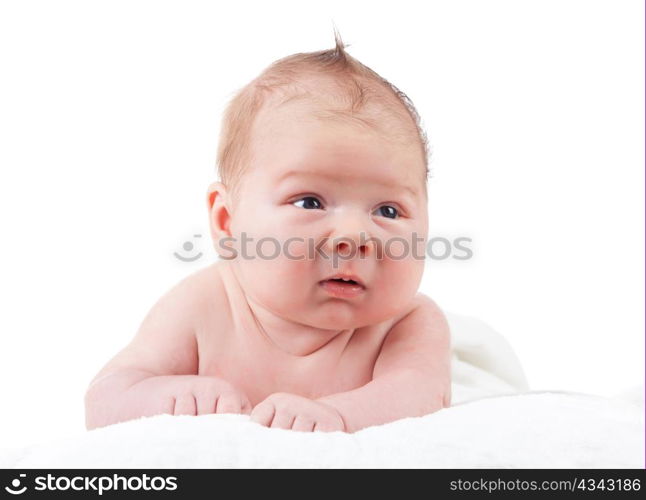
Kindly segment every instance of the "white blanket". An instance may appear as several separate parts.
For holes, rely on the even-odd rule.
[[[404,419],[388,424],[365,429],[354,434],[334,433],[303,433],[261,427],[242,415],[170,416],[166,415],[144,418],[78,434],[72,438],[24,448],[0,451],[0,467],[31,468],[130,468],[327,467],[351,468],[366,467],[426,467],[469,468],[485,467],[548,468],[558,467],[579,468],[609,467],[640,468],[644,466],[644,420],[642,391],[633,401],[554,391],[529,391],[520,363],[505,339],[481,322],[471,318],[449,314],[453,347],[453,406],[425,417]]]

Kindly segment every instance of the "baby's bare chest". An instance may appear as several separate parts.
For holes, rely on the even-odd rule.
[[[353,390],[370,382],[385,332],[378,328],[367,328],[356,332],[342,349],[321,349],[312,355],[304,356],[291,356],[278,352],[266,345],[241,341],[242,336],[249,332],[236,332],[229,335],[211,335],[207,332],[198,332],[199,374],[223,378],[247,394],[253,405],[257,404],[271,394],[278,392],[287,392],[314,399],[331,394]]]

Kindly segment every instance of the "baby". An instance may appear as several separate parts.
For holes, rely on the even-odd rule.
[[[263,426],[300,431],[354,431],[400,419],[428,414],[450,405],[450,336],[446,319],[434,301],[417,291],[423,274],[427,232],[427,143],[411,101],[391,84],[347,54],[337,32],[335,50],[293,55],[276,61],[233,98],[224,115],[217,162],[221,180],[210,185],[207,196],[212,237],[221,259],[181,281],[152,307],[133,340],[96,375],[85,395],[87,429],[156,414],[187,415],[239,413]]]

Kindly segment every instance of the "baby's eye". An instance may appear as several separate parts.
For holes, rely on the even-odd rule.
[[[316,197],[310,196],[306,196],[292,203],[296,206],[307,209],[318,209],[322,208],[322,204]],[[298,204],[302,202],[302,206]]]
[[[397,209],[392,206],[388,205],[378,207],[377,212],[378,210],[379,214],[385,217],[395,219],[400,216],[397,210]]]

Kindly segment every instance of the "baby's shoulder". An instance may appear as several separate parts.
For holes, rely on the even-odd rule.
[[[446,323],[446,318],[443,312],[433,299],[423,293],[418,292],[403,311],[392,321],[391,329],[403,323],[413,321],[420,322],[428,321]]]
[[[427,295],[421,292],[417,292],[415,296],[411,299],[407,306],[397,318],[397,320],[401,320],[408,316],[415,311],[419,309],[432,309],[437,308],[439,309],[435,302]]]
[[[213,313],[225,299],[218,269],[216,263],[185,276],[165,293],[154,309],[161,309],[166,317],[173,315],[183,319],[185,323],[189,324],[193,331],[197,330]]]
[[[427,315],[436,311],[441,312],[439,308],[431,298],[419,291],[398,314],[381,323],[365,327],[361,330],[369,330],[373,336],[381,331],[383,341],[385,337],[399,326],[411,320],[415,316],[423,314]]]
[[[193,320],[198,341],[202,333],[206,332],[211,336],[231,331],[234,323],[231,310],[230,284],[225,268],[228,263],[224,261],[218,261],[205,268],[201,269],[185,278],[183,285],[192,304],[191,309],[194,316]]]
[[[433,310],[441,312],[439,307],[434,300],[427,295],[419,291],[415,296],[411,302],[410,312],[417,308],[422,308],[428,310]]]
[[[176,285],[176,292],[182,294],[187,301],[191,303],[191,309],[195,312],[203,309],[205,313],[227,300],[221,272],[221,262],[216,262],[187,276]]]

